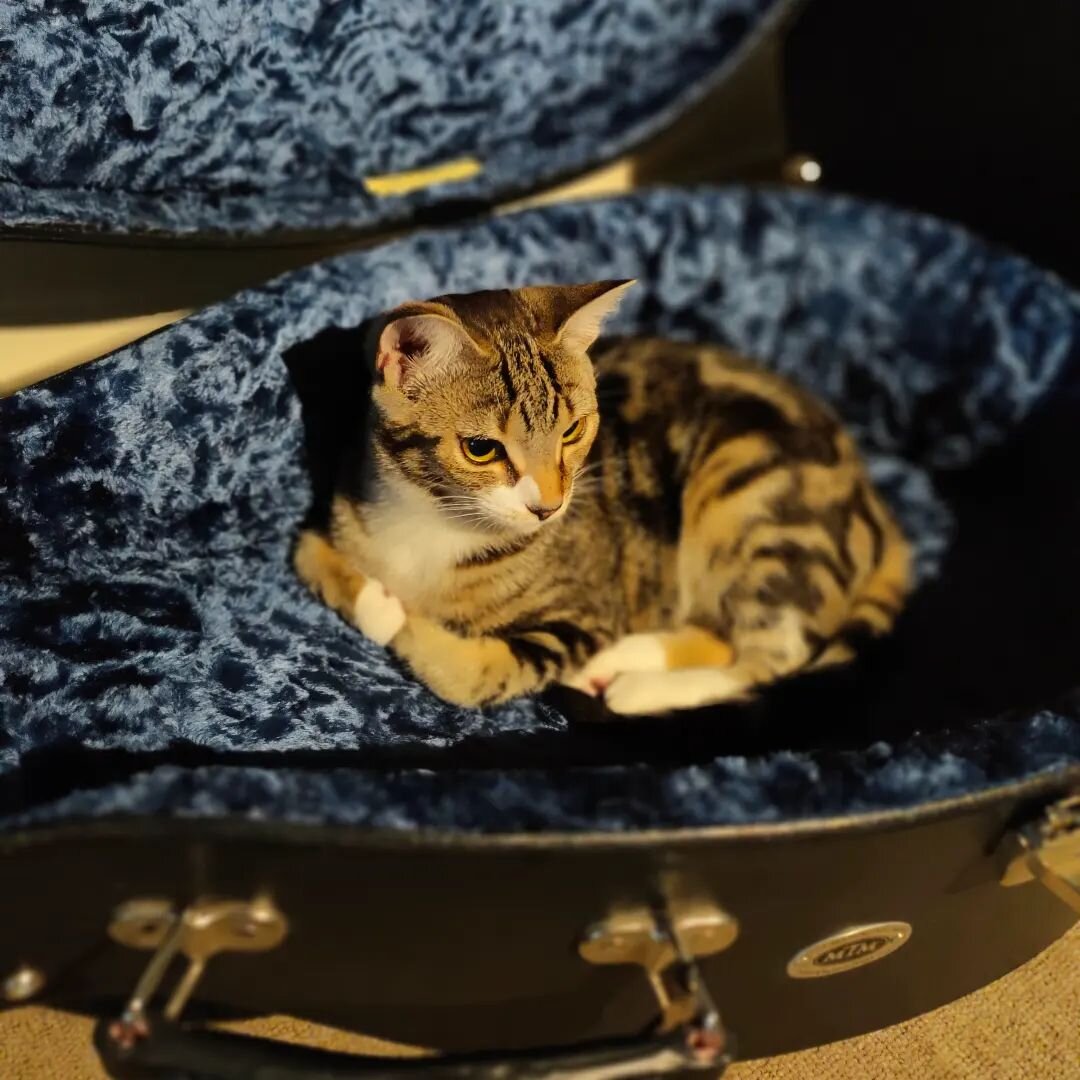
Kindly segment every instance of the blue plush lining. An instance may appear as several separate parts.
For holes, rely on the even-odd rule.
[[[274,229],[362,227],[399,219],[450,199],[493,200],[611,158],[662,127],[706,89],[778,0],[500,0],[496,4],[467,0],[170,0],[94,0],[90,3],[24,0],[0,6],[0,224],[19,227],[64,226],[115,231],[262,233]],[[465,156],[478,159],[484,170],[475,178],[384,199],[368,194],[362,181],[376,175],[444,164]]]
[[[1080,303],[1055,279],[939,223],[834,197],[702,190],[555,207],[451,231],[426,233],[315,266],[206,310],[111,357],[0,402],[0,798],[9,822],[116,813],[194,814],[478,830],[628,828],[774,820],[914,804],[1080,763],[1080,703],[1069,661],[1080,641],[1078,570],[1063,554],[1076,545],[1080,513],[1066,490],[1056,500],[1025,494],[1080,426]],[[298,384],[320,341],[404,299],[517,283],[639,276],[615,329],[723,341],[793,376],[835,403],[856,435],[918,547],[923,580],[907,629],[838,687],[789,689],[773,702],[690,727],[626,731],[573,725],[554,703],[528,700],[487,712],[446,707],[303,591],[289,569],[288,550],[312,497]],[[362,363],[350,335],[338,334],[339,362]]]

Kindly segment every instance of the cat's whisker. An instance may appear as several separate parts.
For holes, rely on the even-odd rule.
[[[478,511],[447,511],[443,516],[451,520],[466,521],[474,521],[487,520],[487,515],[483,514]]]
[[[448,512],[443,515],[447,520],[473,527],[478,527],[486,531],[497,531],[498,525],[487,515],[479,512],[471,513],[460,513]]]
[[[572,491],[592,490],[602,486],[602,477],[596,476],[592,476],[584,479],[574,479],[572,487]]]
[[[441,508],[449,510],[461,510],[481,512],[482,506],[477,500],[471,499],[464,499],[457,501],[444,500],[437,503]]]
[[[467,502],[440,502],[440,510],[467,511],[471,511],[478,514],[483,513],[483,506],[473,501]]]
[[[474,500],[463,501],[457,502],[440,502],[438,505],[441,510],[448,512],[472,512],[480,515],[484,512],[482,507]]]

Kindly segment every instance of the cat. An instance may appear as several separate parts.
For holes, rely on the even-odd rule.
[[[295,551],[295,569],[314,593],[375,642],[389,647],[433,693],[458,706],[490,706],[560,682],[603,700],[613,714],[657,714],[744,698],[779,677],[850,660],[854,637],[889,631],[909,590],[909,546],[867,476],[854,443],[829,408],[799,387],[714,345],[630,337],[596,345],[602,324],[633,280],[448,295],[402,305],[376,324],[371,399],[358,407],[359,446],[345,461],[326,530],[305,529]]]

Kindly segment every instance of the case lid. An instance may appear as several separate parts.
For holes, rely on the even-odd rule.
[[[91,0],[87,3],[28,0],[0,8],[0,228],[24,230],[253,234],[284,230],[369,227],[411,217],[426,207],[455,200],[495,201],[611,158],[664,125],[718,80],[726,63],[768,15],[788,0],[267,0],[255,5],[246,0]]]

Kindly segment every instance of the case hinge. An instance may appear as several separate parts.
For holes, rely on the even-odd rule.
[[[187,966],[167,1001],[163,1016],[172,1022],[178,1019],[211,958],[223,952],[262,952],[275,948],[287,935],[287,922],[280,910],[265,896],[248,901],[206,899],[195,902],[177,915],[169,901],[153,899],[136,899],[122,905],[114,912],[108,933],[118,943],[129,947],[155,950],[120,1018],[109,1028],[109,1037],[122,1046],[129,1046],[148,1032],[146,1012],[150,1002],[161,986],[176,956],[186,957]]]
[[[673,901],[655,908],[644,906],[618,908],[589,928],[577,947],[583,959],[597,965],[630,964],[642,967],[647,976],[659,1007],[658,1031],[665,1032],[686,1028],[688,1050],[700,1061],[722,1062],[729,1057],[728,1038],[696,961],[730,947],[738,935],[738,922],[710,900]]]
[[[1004,886],[1014,886],[1038,879],[1056,896],[1080,914],[1080,792],[1052,803],[1038,820],[1023,827],[1011,835],[1006,867],[1001,880]]]

